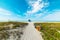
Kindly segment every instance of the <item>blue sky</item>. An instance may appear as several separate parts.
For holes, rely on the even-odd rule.
[[[0,0],[0,21],[28,21],[26,20],[30,19],[35,22],[49,21],[60,21],[60,0]]]

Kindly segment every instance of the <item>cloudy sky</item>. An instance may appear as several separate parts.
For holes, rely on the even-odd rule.
[[[32,19],[30,20],[39,22],[44,21],[60,21],[60,0],[0,0],[0,21],[6,21],[10,20],[17,21],[27,21],[28,19]]]

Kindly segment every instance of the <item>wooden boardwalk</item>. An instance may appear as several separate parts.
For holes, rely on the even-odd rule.
[[[31,21],[26,28],[21,38],[21,40],[43,40],[43,39],[39,31],[36,30],[33,23]]]

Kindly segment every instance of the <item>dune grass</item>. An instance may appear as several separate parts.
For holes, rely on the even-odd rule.
[[[7,22],[0,22],[0,31],[8,29],[9,31],[10,27],[10,26],[8,25],[13,24],[12,29],[18,27],[23,27],[27,25],[29,23],[21,22],[16,22],[11,21]]]
[[[58,29],[60,31],[60,23],[35,23],[35,27],[36,25],[40,25],[41,30],[39,30],[43,33],[42,37],[43,35],[44,40],[60,40],[60,33],[59,34]]]

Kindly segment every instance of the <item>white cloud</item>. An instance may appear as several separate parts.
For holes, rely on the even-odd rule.
[[[60,21],[60,10],[56,10],[51,13],[53,14],[50,14],[44,17],[43,20],[54,21]]]
[[[16,13],[15,13],[4,9],[2,8],[0,8],[0,21],[23,21],[24,19],[21,15],[17,14],[18,13],[20,13],[20,11],[16,9],[16,11],[18,12]]]
[[[47,10],[46,10],[38,14],[37,12],[35,15],[36,18],[42,18],[40,17],[47,15],[45,14],[49,14],[51,13]]]
[[[11,15],[11,12],[2,8],[0,8],[0,15]]]
[[[0,21],[7,21],[11,20],[11,16],[12,18],[14,17],[13,13],[14,12],[11,12],[2,8],[0,8]],[[13,17],[12,17],[12,16],[13,16]]]
[[[28,3],[31,8],[31,10],[27,10],[28,15],[29,14],[32,14],[38,12],[40,10],[42,10],[42,8],[47,6],[49,3],[47,2],[45,3],[44,1],[40,0],[29,0]]]
[[[35,19],[35,20],[42,16],[45,12],[47,10],[42,9],[48,6],[49,4],[48,0],[47,2],[45,2],[42,0],[27,0],[27,2],[29,6],[28,8],[29,8],[25,14],[23,14],[27,17],[24,18],[29,19]],[[40,11],[43,12],[38,14],[37,12],[38,12]]]
[[[0,21],[8,21],[10,19],[6,16],[4,16],[0,15]]]
[[[44,14],[41,13],[39,14],[35,14],[36,18],[38,18],[42,16]]]

